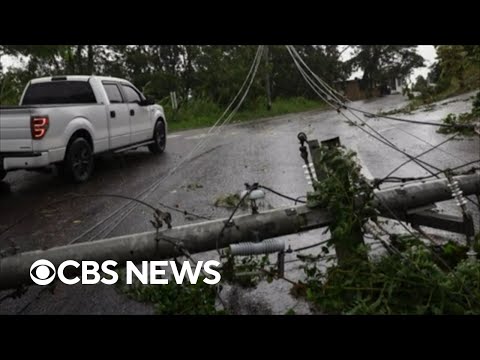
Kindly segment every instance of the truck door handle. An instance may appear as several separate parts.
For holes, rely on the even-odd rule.
[[[110,114],[111,118],[115,118],[116,116],[116,115],[115,111],[110,111]]]
[[[135,112],[132,108],[130,111],[130,115],[133,116],[135,115]]]

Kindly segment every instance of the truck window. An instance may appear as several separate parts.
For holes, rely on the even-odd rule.
[[[139,93],[134,89],[131,87],[127,85],[123,85],[122,83],[122,87],[125,94],[128,102],[130,103],[137,102],[141,101],[141,97]]]
[[[46,82],[30,84],[25,93],[22,105],[58,104],[97,103],[94,93],[89,82],[83,81],[52,81],[50,82]]]
[[[113,84],[104,84],[104,87],[106,91],[110,103],[123,103],[123,99],[119,89],[117,85]]]

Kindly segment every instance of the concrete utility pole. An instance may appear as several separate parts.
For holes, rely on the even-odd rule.
[[[101,262],[108,260],[114,260],[121,264],[128,260],[135,262],[139,261],[164,259],[182,255],[184,250],[192,254],[223,248],[234,243],[251,241],[255,239],[262,240],[328,226],[332,216],[323,208],[309,208],[303,205],[267,211],[259,214],[237,216],[228,224],[221,237],[220,232],[226,223],[226,219],[217,220],[187,225],[174,228],[129,235],[89,242],[57,247],[46,250],[31,251],[0,259],[0,290],[18,287],[23,284],[32,284],[29,273],[30,267],[36,260],[46,259],[52,262],[56,267],[65,260],[75,260],[79,262],[86,260]],[[391,217],[390,210],[402,217],[406,216],[407,211],[441,201],[450,200],[452,196],[448,186],[448,181],[444,179],[410,185],[376,192],[379,200],[376,200],[382,216]],[[480,194],[480,173],[455,177],[464,195]]]
[[[334,242],[335,250],[339,266],[340,265],[346,264],[351,261],[353,257],[361,258],[367,262],[368,259],[366,254],[360,254],[353,249],[357,248],[359,245],[364,244],[364,240],[361,226],[358,222],[352,229],[348,243],[342,242]],[[321,157],[322,149],[317,139],[307,141],[315,170],[318,180],[321,181],[328,176],[323,167],[326,165],[322,163]],[[333,148],[341,146],[340,138],[336,137],[321,142],[322,146],[325,146],[329,148]],[[345,178],[343,179],[337,179],[344,183],[344,186],[348,187],[349,179]],[[306,140],[306,136],[298,136],[302,146]]]

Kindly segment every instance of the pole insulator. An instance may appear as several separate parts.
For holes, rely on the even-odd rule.
[[[248,242],[244,243],[234,244],[230,245],[230,251],[233,256],[246,256],[253,255],[268,254],[278,252],[283,252],[285,249],[285,241],[281,239],[269,239],[258,243]]]

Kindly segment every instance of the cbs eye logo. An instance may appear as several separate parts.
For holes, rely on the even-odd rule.
[[[50,261],[43,259],[35,261],[30,268],[30,274],[31,278],[36,284],[41,285],[47,285],[51,283],[55,278],[56,272],[54,265]]]

